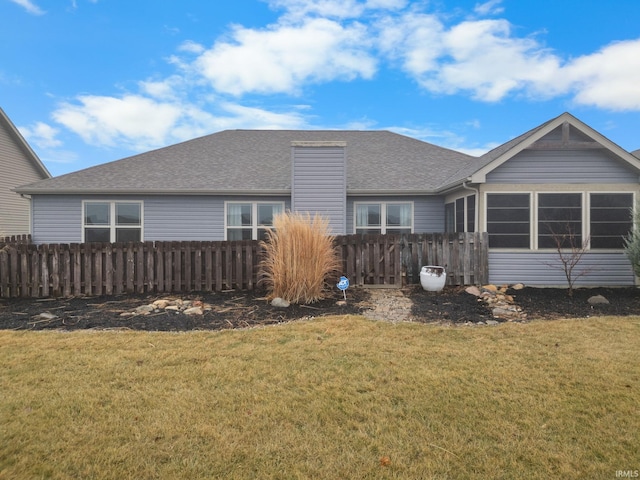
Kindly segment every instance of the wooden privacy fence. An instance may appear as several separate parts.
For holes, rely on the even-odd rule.
[[[95,295],[108,295],[126,293],[251,290],[257,287],[260,274],[259,267],[262,251],[258,241],[217,242],[155,242],[103,244],[99,243],[38,245],[23,243],[0,244],[0,296],[5,298]],[[335,243],[343,258],[343,274],[349,278],[352,285],[386,285],[400,287],[403,283],[419,283],[419,272],[422,265],[446,265],[449,285],[485,283],[488,277],[487,262],[488,255],[486,234],[421,234],[417,235],[352,235],[336,237]]]

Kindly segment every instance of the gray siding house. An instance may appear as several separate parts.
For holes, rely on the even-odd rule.
[[[387,131],[225,131],[62,176],[21,186],[15,191],[31,197],[33,239],[37,243],[194,240],[260,239],[276,213],[289,210],[327,215],[333,234],[466,232],[488,231],[490,255],[490,281],[497,283],[523,282],[530,285],[563,286],[567,284],[558,259],[558,245],[565,251],[572,245],[588,245],[578,269],[576,286],[612,286],[635,285],[636,279],[623,250],[623,238],[632,226],[631,212],[639,192],[640,160],[566,112],[478,158]]]
[[[21,185],[52,177],[49,172],[2,109],[0,107],[0,237],[30,234],[30,203],[28,198],[24,198],[12,190]]]

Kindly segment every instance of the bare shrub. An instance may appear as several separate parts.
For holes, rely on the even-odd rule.
[[[568,295],[572,297],[576,281],[581,277],[589,273],[592,270],[583,268],[579,269],[577,267],[588,248],[589,238],[582,240],[580,235],[574,231],[568,223],[555,231],[550,225],[546,225],[549,232],[551,240],[557,253],[557,263],[546,264],[552,268],[561,270],[564,274],[568,285]]]
[[[274,217],[273,229],[268,230],[266,241],[260,242],[266,254],[260,264],[261,270],[261,283],[266,285],[272,298],[280,297],[292,303],[312,303],[324,298],[329,278],[335,277],[342,264],[341,259],[333,244],[334,237],[329,234],[328,219],[317,214],[313,218],[308,214],[287,212]]]

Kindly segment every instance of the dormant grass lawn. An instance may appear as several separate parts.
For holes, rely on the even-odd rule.
[[[640,470],[640,318],[596,318],[474,328],[376,322],[357,317],[333,317],[244,331],[172,333],[99,332],[0,332],[0,478],[13,479],[153,479],[248,478],[273,479],[485,478],[489,479],[616,478],[616,471]]]

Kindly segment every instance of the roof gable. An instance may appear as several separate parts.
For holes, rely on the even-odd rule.
[[[595,130],[568,113],[563,114],[502,145],[482,156],[473,170],[467,172],[471,183],[485,183],[487,174],[506,162],[525,149],[552,149],[557,150],[606,149],[638,171],[640,171],[640,160],[605,137]],[[461,176],[461,181],[465,179]]]

